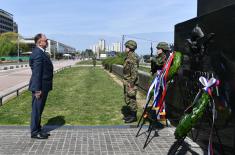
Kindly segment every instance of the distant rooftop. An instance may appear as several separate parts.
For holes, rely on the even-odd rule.
[[[13,14],[10,13],[4,10],[0,9],[0,13],[1,12],[8,15],[13,17]]]

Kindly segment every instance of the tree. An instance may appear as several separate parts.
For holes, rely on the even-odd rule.
[[[17,49],[18,39],[18,35],[20,35],[14,32],[5,32],[7,33],[2,33],[0,36],[0,56],[16,56],[18,52]],[[26,52],[30,50],[30,49],[28,45],[24,43],[20,43],[19,46],[19,47],[22,52]]]
[[[89,58],[93,57],[93,51],[91,49],[87,49],[81,53],[82,58]]]
[[[93,57],[93,51],[90,49],[86,49],[86,51],[85,51],[87,54],[89,58]]]
[[[18,38],[18,33],[12,32],[4,32],[6,33],[2,33],[0,36],[0,37],[9,39],[11,41],[16,42]]]
[[[28,45],[24,43],[20,43],[19,45],[20,51],[25,52],[27,52],[31,50],[31,49]]]
[[[0,38],[0,56],[8,56],[9,54],[9,53],[13,52],[15,44],[14,46],[14,42],[13,44],[9,39],[2,37],[4,38]]]

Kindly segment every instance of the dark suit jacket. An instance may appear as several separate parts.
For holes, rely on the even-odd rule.
[[[48,91],[52,90],[53,76],[53,65],[50,59],[44,51],[37,47],[35,47],[32,52],[29,59],[29,64],[31,68],[32,72],[31,78],[29,84],[29,90],[33,92],[34,91],[43,91],[50,92]]]

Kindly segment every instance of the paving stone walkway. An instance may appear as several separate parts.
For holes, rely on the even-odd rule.
[[[47,131],[51,130],[51,135],[48,140],[43,140],[31,139],[30,136],[29,127],[25,126],[0,126],[0,155],[13,154],[52,154],[56,155],[60,154],[62,155],[66,154],[87,155],[166,155],[171,147],[175,141],[173,133],[174,128],[164,128],[158,131],[159,136],[153,138],[145,149],[143,149],[143,146],[146,136],[145,132],[147,128],[143,128],[143,134],[138,137],[134,137],[137,131],[137,128],[131,128],[128,126],[105,126],[89,127],[69,126],[65,126],[58,128],[54,126],[46,127]],[[187,138],[184,143],[184,147],[179,148],[178,154],[204,154],[202,150],[198,145]]]

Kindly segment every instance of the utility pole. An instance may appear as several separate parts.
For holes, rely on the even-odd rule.
[[[122,35],[122,42],[121,47],[122,45],[121,50],[123,53],[124,51],[124,45],[125,35]]]
[[[19,47],[19,34],[18,32],[17,41],[17,46],[18,58],[18,64],[19,62],[19,58],[20,54]]]

